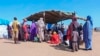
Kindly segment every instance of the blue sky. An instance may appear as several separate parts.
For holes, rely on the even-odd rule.
[[[99,23],[100,19],[100,1],[98,0],[0,0],[0,18],[7,19],[10,21],[11,21],[14,19],[12,18],[16,16],[21,23],[22,21],[22,19],[27,17],[32,14],[42,11],[49,10],[58,10],[66,12],[70,12],[77,11],[75,12],[79,15],[78,16],[82,17],[86,17],[87,15],[91,15],[93,19],[94,27],[99,27],[100,25],[100,21]],[[66,24],[70,22],[71,21],[66,21]],[[78,22],[82,22],[84,21],[80,21]]]

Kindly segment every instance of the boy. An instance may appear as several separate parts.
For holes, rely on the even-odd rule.
[[[73,25],[73,29],[72,36],[72,52],[77,51],[78,51],[78,41],[79,35],[76,27]]]
[[[18,40],[19,28],[19,22],[18,22],[16,17],[14,17],[14,20],[12,26],[13,31],[13,35],[14,43],[16,44]]]

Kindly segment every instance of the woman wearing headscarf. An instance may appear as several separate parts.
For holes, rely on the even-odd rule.
[[[8,38],[12,38],[12,34],[11,36],[12,32],[12,27],[11,29],[10,25],[7,25],[8,34]]]
[[[60,37],[57,33],[55,30],[51,36],[50,42],[49,40],[48,43],[53,44],[57,44],[57,45],[61,43],[60,41]]]
[[[92,36],[93,24],[91,17],[92,16],[87,16],[87,19],[83,27],[83,37],[85,44],[85,49],[88,50],[92,50]]]
[[[41,43],[44,39],[44,32],[45,24],[43,20],[43,18],[41,18],[37,21],[38,27],[38,34],[39,40]]]
[[[36,29],[37,31],[35,21],[33,21],[31,26],[30,27],[30,40],[33,41],[35,36],[36,36]]]
[[[66,39],[66,41],[65,41],[69,47],[69,40],[71,43],[71,30],[72,30],[70,25],[69,24],[66,34],[67,32],[66,36],[67,34]],[[70,44],[70,46],[71,46],[71,45]]]
[[[27,41],[28,39],[28,25],[26,24],[27,20],[25,19],[23,19],[22,29],[23,31],[24,41]]]
[[[68,38],[70,38],[69,43],[71,50],[72,48],[72,37],[73,27],[74,29],[73,25],[74,25],[76,29],[77,28],[79,27],[79,23],[77,21],[77,17],[76,19],[75,14],[72,18],[72,21],[69,27],[71,29],[68,29],[69,33],[70,34]],[[78,40],[78,49],[79,47],[79,38]],[[77,30],[78,30],[79,29],[77,29]]]

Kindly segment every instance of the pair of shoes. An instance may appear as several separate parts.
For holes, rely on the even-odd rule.
[[[87,51],[89,50],[87,49],[82,49]]]
[[[92,48],[88,48],[90,49],[83,49],[87,51],[89,50],[92,50]]]
[[[76,51],[78,51],[77,49]]]
[[[87,49],[90,50],[92,50],[92,48]]]

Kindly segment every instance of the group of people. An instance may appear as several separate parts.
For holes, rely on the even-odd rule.
[[[20,25],[16,17],[14,17],[14,22],[13,20],[12,26],[8,26],[8,36],[11,37],[12,37],[12,40],[13,38],[15,44],[19,41],[17,40],[32,41],[44,42],[44,41],[51,44],[58,44],[56,45],[62,44],[66,44],[70,47],[68,48],[71,48],[73,52],[75,51],[79,51],[77,50],[81,48],[79,46],[81,43],[82,45],[84,41],[85,45],[85,49],[88,50],[92,50],[92,31],[93,23],[90,16],[87,16],[87,20],[84,21],[86,21],[84,25],[82,27],[82,24],[79,24],[77,20],[77,17],[73,16],[72,19],[72,21],[68,27],[68,29],[64,28],[63,24],[59,25],[57,23],[55,24],[51,27],[51,25],[48,25],[48,28],[46,28],[46,23],[44,23],[42,16],[39,20],[35,21],[33,20],[31,25],[29,25],[27,24],[27,20],[25,19],[23,19],[23,23],[21,24]]]
[[[85,45],[85,50],[92,50],[92,35],[93,27],[93,23],[91,17],[92,16],[87,16],[87,19],[84,21],[86,21],[84,25],[82,27],[82,24],[80,24],[77,22],[77,18],[74,16],[73,15],[72,21],[69,26],[67,32],[67,39],[69,42],[69,46],[72,50],[74,53],[74,51],[78,51],[80,49],[79,45],[83,44],[84,41]]]
[[[17,19],[18,18],[14,17],[14,20],[11,26],[8,25],[8,37],[13,39],[15,44],[19,41],[17,40],[29,41],[27,40],[34,41],[35,37],[39,37],[39,41],[41,42],[44,41],[44,33],[45,23],[43,22],[43,18],[40,18],[37,22],[33,21],[32,20],[32,24],[30,25],[27,24],[27,20],[25,19],[22,20],[24,21],[20,24]]]

